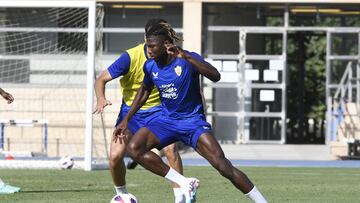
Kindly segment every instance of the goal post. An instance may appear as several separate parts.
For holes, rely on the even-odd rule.
[[[24,119],[14,120],[0,119],[0,149],[4,150],[4,132],[5,126],[11,126],[28,127],[32,127],[35,125],[39,125],[43,128],[43,132],[41,137],[38,139],[41,139],[42,146],[40,152],[46,154],[48,146],[47,147],[48,128],[47,130],[48,121],[45,119],[35,120],[37,119],[31,120]],[[11,144],[9,143],[8,143],[9,145]]]
[[[92,115],[93,109],[94,78],[95,74],[95,44],[96,14],[96,1],[91,1],[93,2],[89,2],[89,6],[88,19],[89,23],[88,24],[88,47],[87,70],[87,80],[86,87],[87,85],[86,116],[86,120],[85,143],[84,169],[87,171],[92,171],[92,149],[93,143],[92,136],[93,132],[92,129],[93,123],[93,119]]]
[[[81,22],[83,18],[76,19],[76,14],[75,12],[67,17],[67,21],[72,23],[67,24],[62,27],[45,27],[37,26],[36,23],[41,20],[41,17],[35,18],[34,22],[26,22],[22,25],[17,25],[13,27],[6,26],[7,22],[0,24],[0,40],[7,41],[3,43],[11,43],[18,40],[26,41],[20,46],[23,46],[23,50],[18,50],[19,46],[13,49],[4,50],[0,50],[0,58],[7,58],[1,64],[0,70],[7,73],[3,75],[22,74],[23,70],[36,73],[44,74],[48,80],[52,80],[54,86],[63,86],[58,82],[54,82],[59,76],[65,72],[72,71],[73,74],[64,79],[64,84],[68,82],[76,84],[79,80],[81,70],[75,71],[71,68],[64,70],[53,70],[59,75],[51,75],[47,72],[42,70],[34,70],[21,69],[17,72],[12,70],[12,66],[17,67],[23,66],[19,63],[27,63],[27,67],[35,63],[41,64],[40,61],[33,60],[29,62],[25,62],[20,60],[11,66],[7,66],[10,60],[16,60],[22,58],[43,57],[39,55],[49,52],[52,53],[57,52],[57,56],[65,65],[67,54],[79,54],[71,49],[77,44],[75,43],[87,42],[86,48],[81,45],[77,49],[81,50],[86,53],[86,75],[86,83],[86,105],[84,139],[84,162],[83,166],[84,170],[89,171],[93,169],[93,109],[94,93],[95,61],[97,45],[96,33],[97,29],[97,5],[95,0],[4,0],[0,0],[0,9],[35,8],[76,8],[87,9],[87,22],[82,22],[82,25],[75,28],[71,26],[79,24],[71,22],[75,19]],[[25,79],[18,76],[0,79],[0,84],[5,83],[5,89],[9,86],[16,86],[20,88],[22,84],[27,85],[25,80],[30,83],[32,79],[36,79],[37,75],[29,75]],[[48,33],[56,33],[56,40],[64,35],[64,45],[56,44],[54,49],[50,46],[51,42],[46,42],[47,35],[42,39],[40,39],[27,35],[28,32]],[[69,40],[71,36],[66,33],[86,33],[88,39],[84,39],[85,34],[81,39],[71,39],[73,42]],[[61,24],[64,19],[59,19],[64,15],[62,12],[54,12],[54,24]],[[17,33],[11,36],[2,36],[4,33]],[[14,80],[20,78],[20,84],[15,84]],[[38,78],[38,83],[40,84],[45,81]],[[25,35],[21,40],[17,37],[22,35]],[[62,47],[69,47],[66,52]],[[77,66],[81,66],[82,62],[78,62]],[[4,14],[4,19],[6,19],[6,14]],[[37,56],[32,56],[33,52]],[[67,62],[71,64],[77,62]],[[42,103],[42,105],[52,105]],[[51,119],[48,124],[51,125]],[[18,55],[14,55],[15,51]],[[36,24],[33,27],[32,23]],[[15,101],[17,100],[15,94]]]

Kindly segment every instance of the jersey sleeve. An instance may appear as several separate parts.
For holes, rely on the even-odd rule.
[[[108,67],[108,71],[113,79],[125,74],[128,73],[130,66],[130,57],[128,53],[126,52],[125,52],[114,62]]]
[[[188,52],[192,57],[200,61],[200,62],[207,63],[204,58],[197,53],[195,52]],[[198,74],[199,74],[197,69],[195,68],[191,65],[193,67],[192,70],[196,77]]]
[[[206,62],[204,58],[197,53],[195,52],[189,52],[190,55],[194,58],[202,62]]]
[[[154,85],[154,84],[151,77],[149,67],[148,62],[147,60],[144,64],[143,68],[144,76],[143,83],[146,87],[150,88],[148,87],[153,87]]]

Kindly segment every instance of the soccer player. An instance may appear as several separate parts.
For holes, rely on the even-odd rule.
[[[0,179],[0,194],[10,194],[18,192],[20,192],[21,188],[19,187],[12,186],[3,182],[1,178]]]
[[[13,186],[10,185],[3,182],[0,177],[0,194],[9,194],[18,192],[22,189],[21,188]],[[0,94],[6,101],[7,99],[8,104],[12,103],[14,100],[13,96],[9,93],[5,91],[1,88],[0,89]]]
[[[147,47],[144,43],[127,50],[106,70],[96,79],[95,88],[97,99],[96,107],[94,113],[102,113],[104,108],[112,103],[105,98],[105,84],[110,81],[121,76],[124,76],[120,79],[121,89],[123,100],[118,118],[115,127],[119,124],[125,116],[129,110],[137,91],[140,87],[144,77],[143,66],[148,57],[147,51]],[[159,95],[158,91],[155,89],[149,93],[149,98],[142,108],[134,116],[129,122],[129,130],[125,131],[123,137],[118,137],[114,135],[111,143],[110,152],[110,168],[112,177],[115,187],[116,193],[127,193],[125,176],[126,172],[125,165],[123,161],[126,151],[126,145],[132,136],[139,129],[144,126],[146,119],[150,119],[157,116],[161,113],[161,109]],[[182,173],[182,164],[180,156],[178,152],[175,152],[175,144],[173,144],[164,149],[164,153],[170,166],[180,173]],[[183,202],[183,193],[179,186],[173,183],[173,187],[175,199],[175,203]],[[165,21],[161,19],[150,19],[145,26],[145,32],[152,26]]]
[[[215,82],[220,80],[220,73],[210,64],[204,61],[204,59],[196,53],[185,51],[174,45],[174,31],[167,23],[162,23],[157,26],[151,27],[146,34],[146,43],[151,59],[144,64],[144,70],[145,76],[142,85],[139,90],[127,115],[117,127],[115,131],[115,136],[123,136],[124,131],[126,132],[130,120],[133,116],[146,102],[154,86],[159,90],[161,102],[163,109],[162,115],[153,118],[146,123],[145,127],[140,129],[130,141],[127,146],[129,155],[142,166],[152,172],[178,184],[183,190],[187,203],[195,201],[197,185],[197,179],[193,178],[186,178],[167,165],[158,156],[149,150],[155,147],[159,149],[177,141],[181,141],[187,145],[193,147],[198,153],[209,161],[212,166],[218,170],[220,174],[231,181],[234,186],[256,203],[263,203],[267,202],[262,195],[244,173],[233,166],[231,162],[226,158],[221,147],[212,134],[210,124],[206,122],[201,100],[199,78],[200,74]]]
[[[5,91],[1,88],[0,89],[0,94],[6,101],[7,99],[8,104],[12,103],[14,100],[13,96],[9,93]]]

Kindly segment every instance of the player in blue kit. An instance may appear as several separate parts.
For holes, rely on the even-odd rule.
[[[210,124],[206,122],[201,100],[199,76],[200,74],[215,82],[220,81],[220,73],[210,64],[204,61],[202,57],[195,53],[184,51],[173,44],[174,40],[174,31],[168,24],[162,23],[157,26],[152,27],[146,34],[146,42],[151,59],[144,64],[144,70],[145,76],[142,84],[127,115],[118,126],[114,133],[120,137],[127,128],[129,120],[133,115],[146,101],[155,85],[159,91],[162,108],[162,115],[149,119],[145,127],[140,129],[129,143],[127,147],[129,155],[145,168],[156,174],[176,183],[181,187],[185,194],[186,202],[194,202],[195,198],[198,180],[194,178],[186,178],[164,163],[157,155],[149,150],[155,147],[161,149],[161,148],[177,141],[181,141],[187,145],[192,146],[198,153],[209,161],[212,166],[218,170],[220,174],[230,180],[236,188],[240,190],[253,201],[259,203],[267,202],[262,195],[244,173],[233,166],[229,160],[225,158],[224,152],[212,134]]]
[[[143,43],[129,49],[124,53],[107,69],[102,72],[95,82],[95,87],[97,99],[97,102],[94,113],[102,113],[104,109],[107,105],[111,105],[111,102],[106,99],[105,94],[105,87],[106,83],[118,77],[122,76],[120,80],[122,99],[123,100],[118,118],[115,127],[119,124],[126,115],[135,97],[137,91],[140,87],[144,77],[143,66],[148,57],[147,46]],[[127,193],[126,182],[125,176],[126,172],[125,165],[123,161],[126,151],[126,145],[136,131],[145,125],[145,120],[155,116],[161,112],[160,100],[158,91],[154,88],[147,101],[142,107],[132,118],[129,123],[129,131],[127,131],[123,137],[119,137],[113,136],[110,148],[110,155],[109,166],[114,184],[117,194],[123,193]],[[167,157],[168,163],[171,167],[182,173],[182,164],[180,155],[175,149],[175,143],[166,147],[163,151],[165,156]],[[175,198],[175,203],[181,203],[183,200],[183,193],[180,187],[174,183],[172,184]],[[145,33],[151,27],[161,22],[167,22],[162,19],[150,19],[145,26]]]

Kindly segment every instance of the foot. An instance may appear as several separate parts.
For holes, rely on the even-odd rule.
[[[196,202],[196,195],[197,189],[199,186],[199,180],[195,178],[188,178],[188,184],[182,187],[182,189],[184,193],[185,201],[185,203],[192,203]]]
[[[185,203],[185,198],[183,193],[182,195],[176,196],[175,197],[175,203]]]
[[[18,192],[22,189],[21,188],[5,184],[4,183],[1,187],[0,185],[0,194],[10,194]]]
[[[129,170],[134,169],[135,169],[138,164],[137,162],[131,159],[130,159],[127,164],[127,169],[131,169]]]

